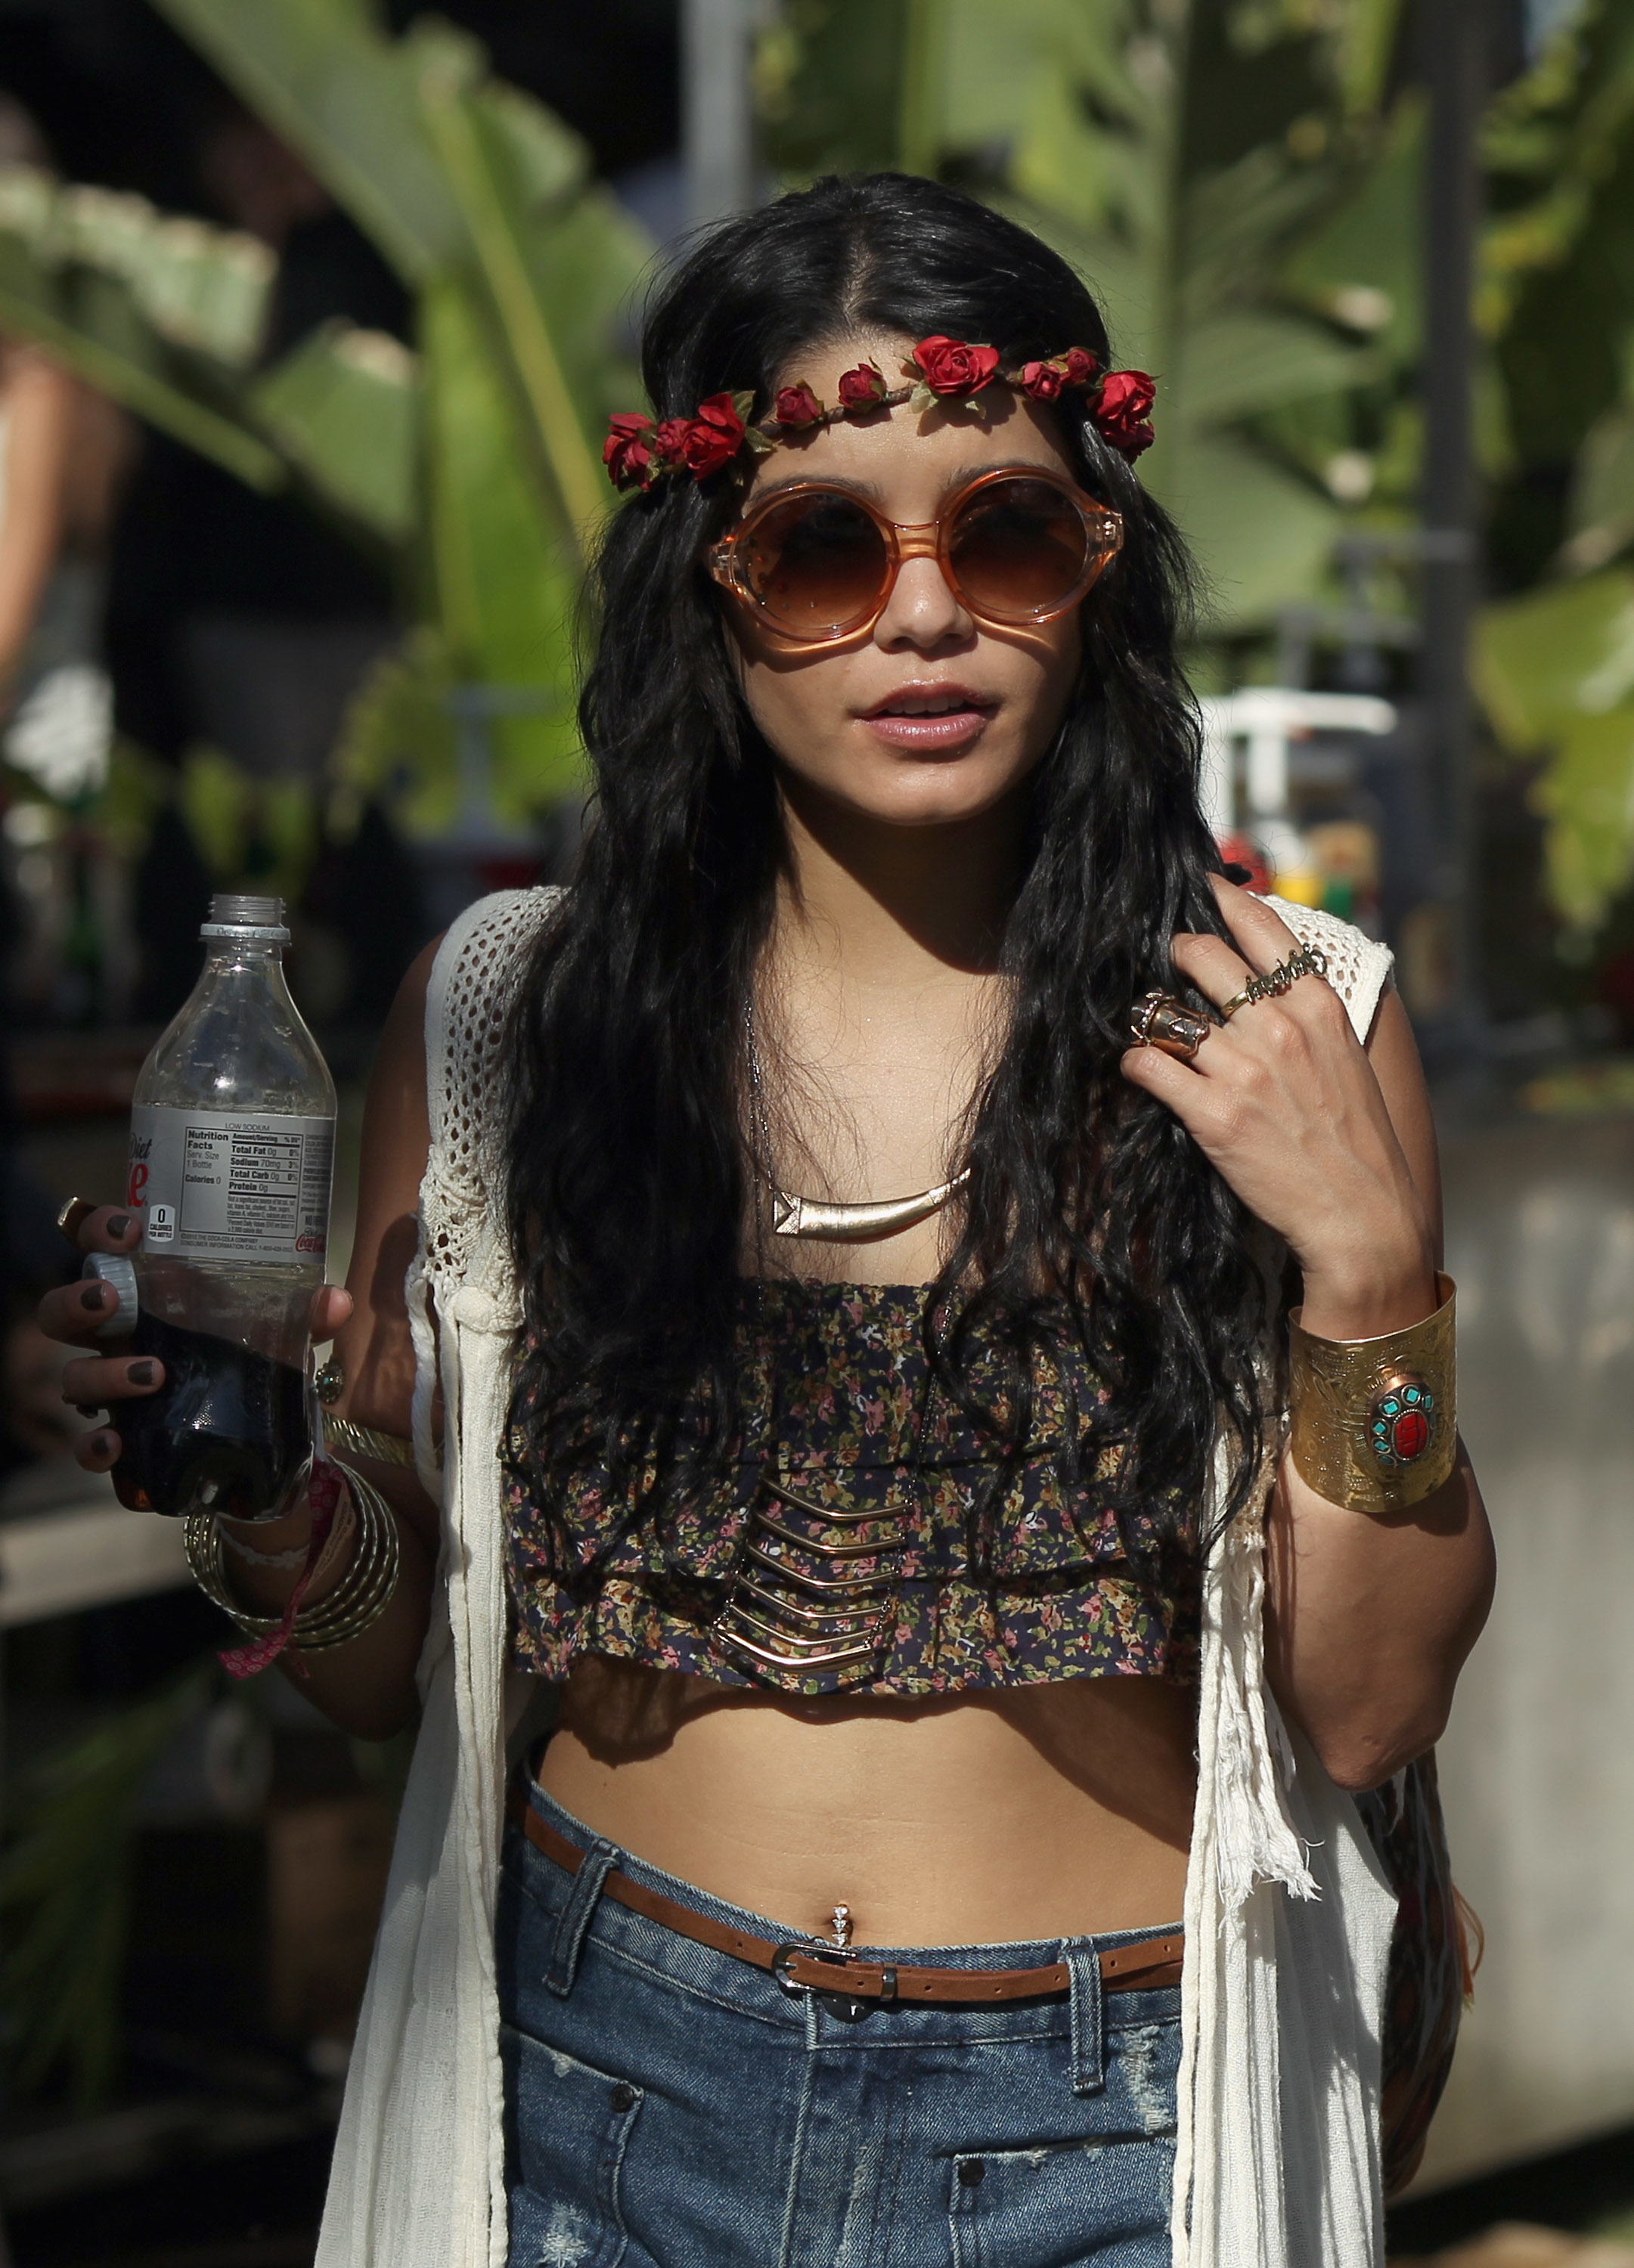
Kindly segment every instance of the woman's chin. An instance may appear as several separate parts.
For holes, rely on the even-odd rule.
[[[813,795],[855,820],[886,828],[909,829],[947,827],[980,820],[1006,803],[1023,785],[1033,766],[996,765],[973,752],[961,755],[896,757],[839,769],[827,777],[787,767],[784,778],[797,808]]]

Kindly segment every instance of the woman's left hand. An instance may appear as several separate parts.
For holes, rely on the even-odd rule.
[[[1124,1076],[1169,1107],[1246,1206],[1284,1239],[1302,1268],[1308,1326],[1335,1336],[1369,1336],[1422,1318],[1437,1306],[1433,1228],[1366,1053],[1354,1035],[1343,1003],[1324,980],[1305,974],[1281,993],[1237,1009],[1228,1021],[1211,1029],[1189,1064],[1152,1046],[1134,1046],[1122,1060]],[[1171,946],[1174,965],[1217,1009],[1299,948],[1299,943],[1270,905],[1218,878],[1216,895],[1237,948],[1214,936],[1177,933]]]

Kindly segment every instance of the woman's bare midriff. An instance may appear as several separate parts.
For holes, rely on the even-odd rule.
[[[539,1772],[544,1788],[597,1835],[702,1889],[800,1932],[826,1935],[835,1904],[850,1908],[856,1944],[922,1947],[1045,1939],[1176,1923],[1181,1917],[1194,1792],[1195,1694],[1154,1680],[1116,1676],[923,1700],[797,1698],[718,1686],[690,1677],[590,1656],[576,1665]]]

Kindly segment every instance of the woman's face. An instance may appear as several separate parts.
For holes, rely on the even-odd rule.
[[[844,643],[814,652],[781,644],[736,600],[724,599],[724,611],[747,705],[794,791],[802,786],[859,817],[902,828],[935,827],[974,819],[999,804],[1028,777],[1050,743],[1072,687],[1080,655],[1079,608],[1046,623],[1003,629],[977,622],[954,594],[934,557],[905,560],[878,622]],[[930,524],[956,490],[988,469],[1040,467],[1078,478],[1047,412],[997,382],[979,398],[980,416],[955,405],[919,415],[904,405],[859,423],[845,420],[790,443],[761,461],[750,500],[790,483],[820,479],[858,490],[892,522]],[[868,334],[801,351],[776,381],[779,387],[804,379],[824,401],[837,399],[839,376],[871,357],[894,387],[912,342]]]

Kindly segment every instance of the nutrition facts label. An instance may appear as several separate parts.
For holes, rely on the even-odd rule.
[[[186,1256],[294,1263],[322,1258],[326,1248],[333,1151],[333,1122],[326,1118],[204,1112],[150,1106],[133,1112],[129,1204],[144,1210],[145,1248]]]

